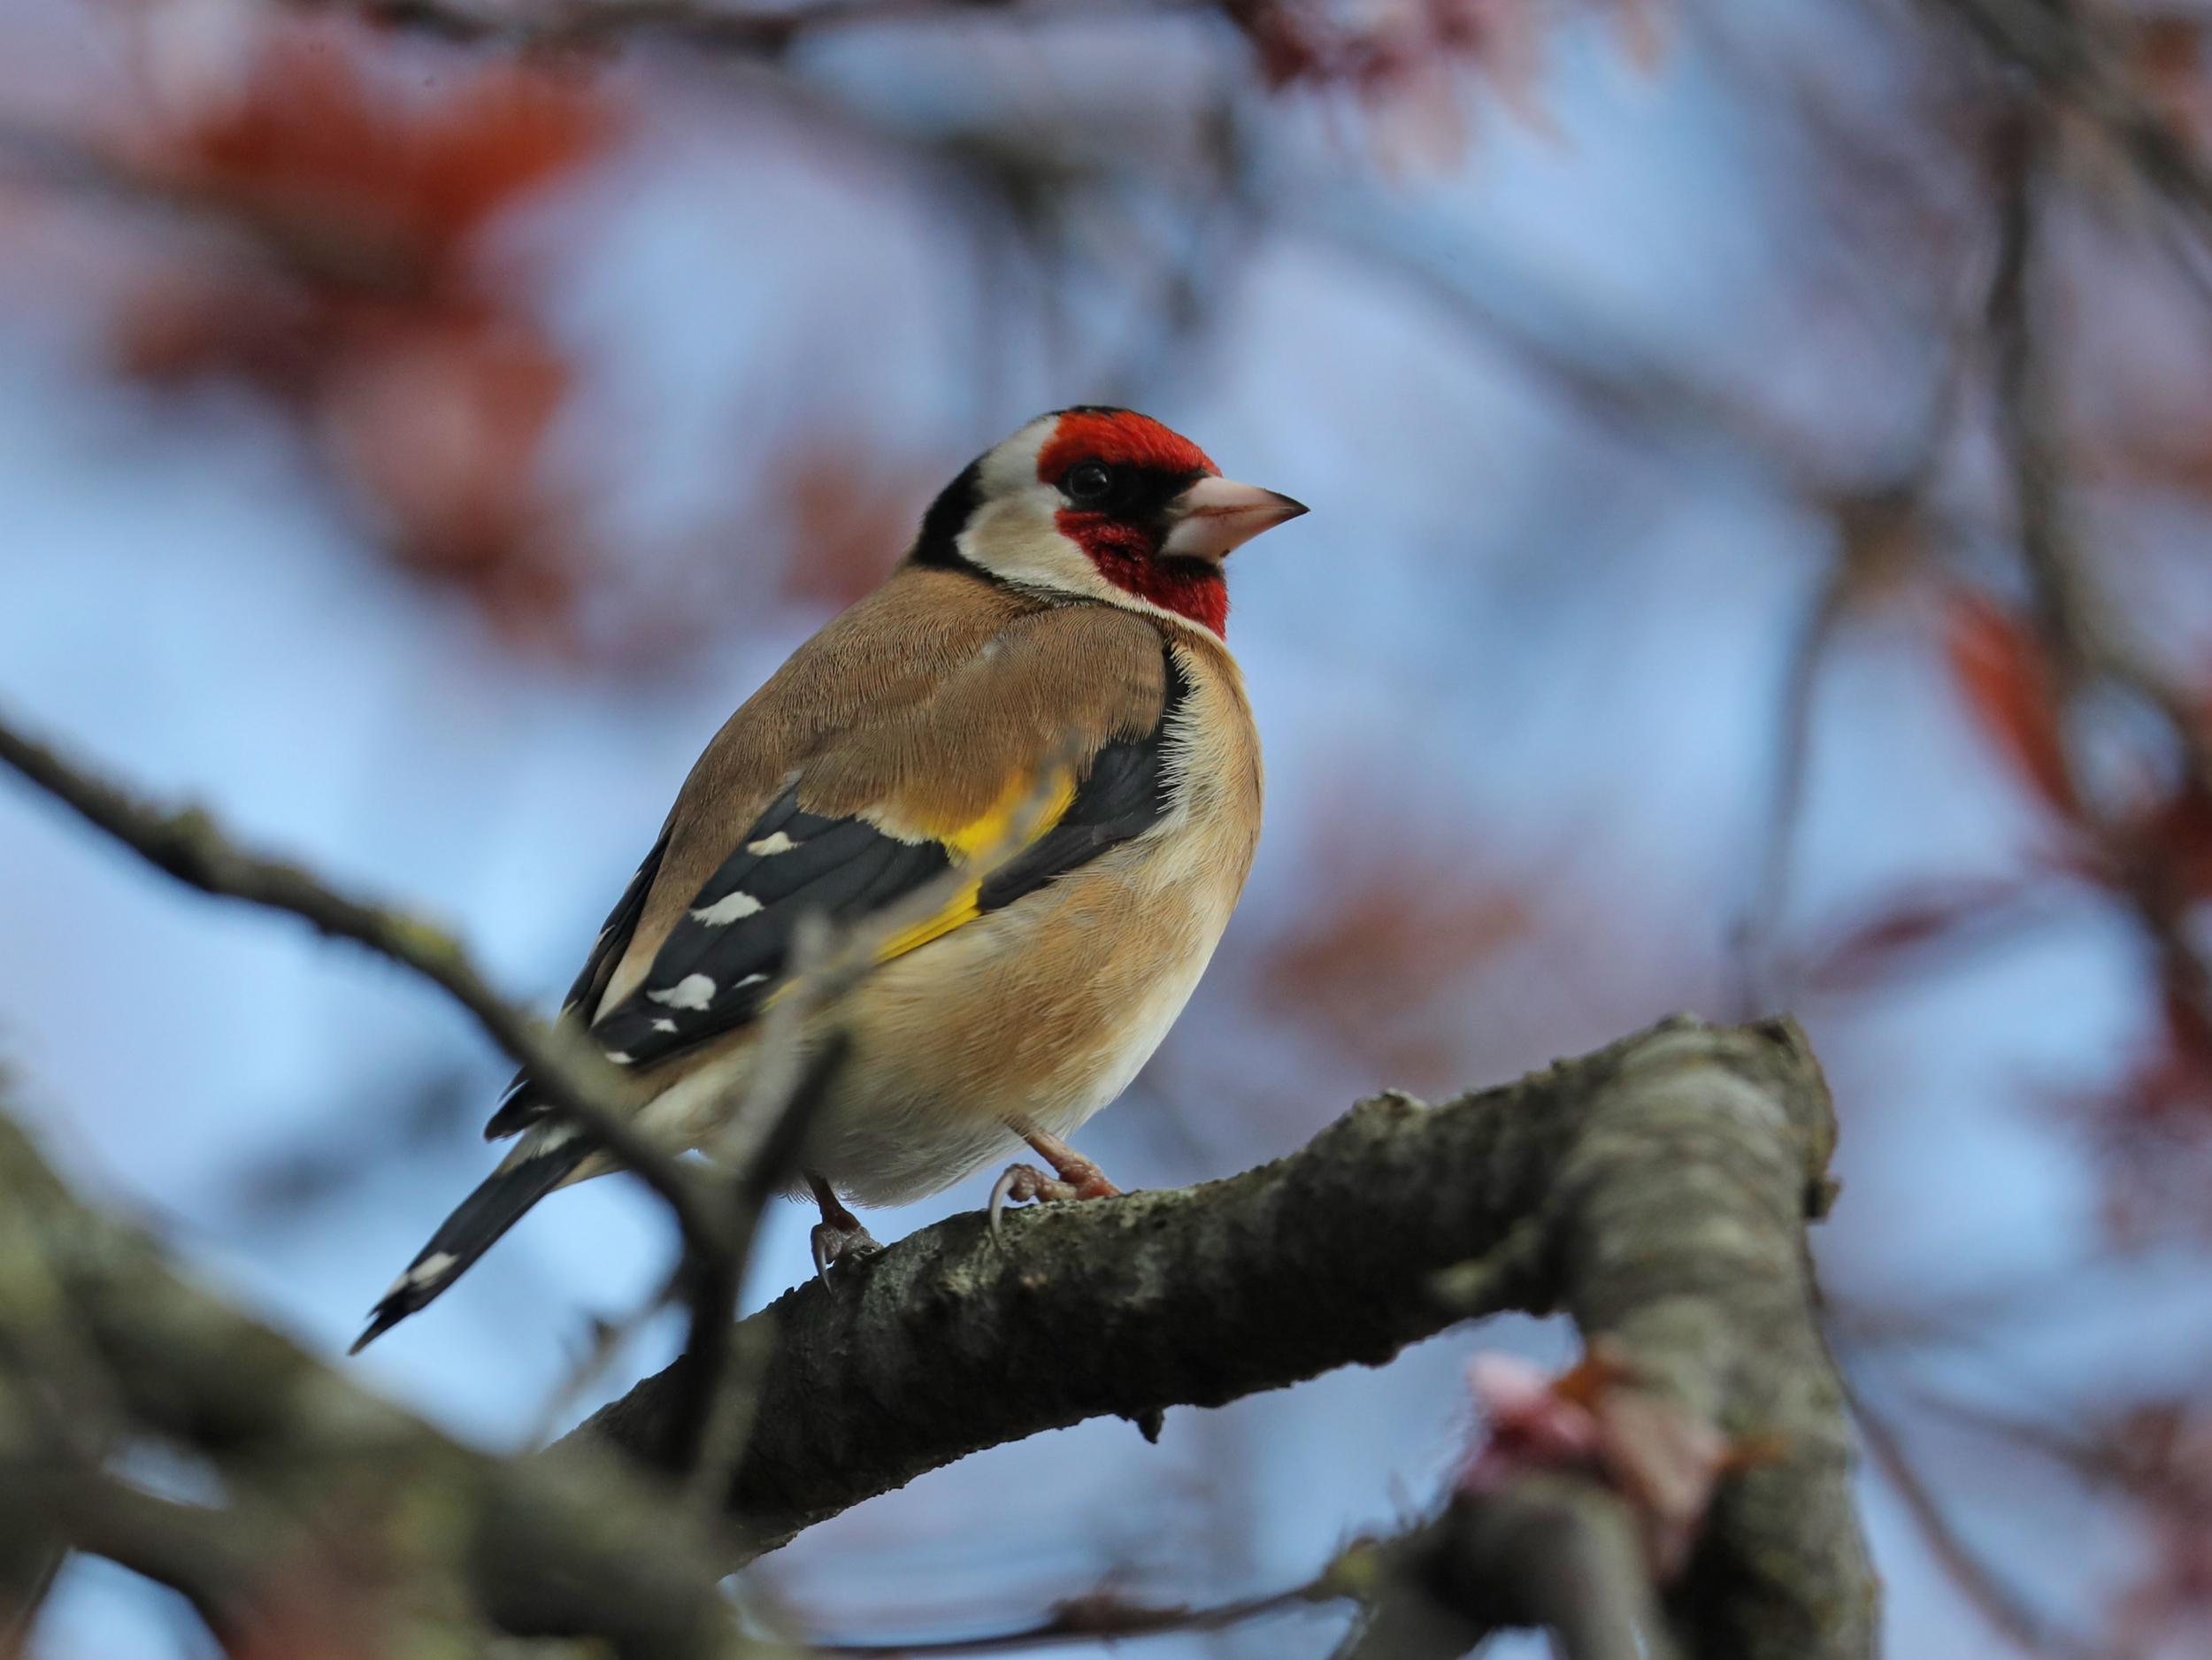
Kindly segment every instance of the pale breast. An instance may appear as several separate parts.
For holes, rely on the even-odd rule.
[[[950,1184],[1014,1146],[1006,1121],[1018,1116],[1064,1136],[1121,1092],[1161,1042],[1202,977],[1241,891],[1256,850],[1261,780],[1256,739],[1234,665],[1218,647],[1177,647],[1190,693],[1172,717],[1164,763],[1171,808],[1150,831],[1024,899],[877,972],[848,1010],[856,1047],[844,1084],[822,1114],[814,1157],[838,1187],[860,1203],[899,1203]]]

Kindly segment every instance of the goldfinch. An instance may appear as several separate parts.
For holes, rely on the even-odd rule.
[[[1117,1191],[1064,1138],[1130,1083],[1191,996],[1245,884],[1261,826],[1262,759],[1240,672],[1225,644],[1225,556],[1253,536],[1307,511],[1281,494],[1225,480],[1203,451],[1157,422],[1128,410],[1086,405],[1041,416],[972,463],[935,498],[895,573],[805,642],[713,737],[572,985],[563,1011],[645,1087],[638,1125],[674,1152],[710,1143],[737,1106],[801,917],[850,923],[933,884],[950,895],[935,914],[883,941],[879,965],[833,1011],[848,1047],[809,1118],[800,1165],[823,1218],[813,1233],[817,1270],[871,1241],[846,1205],[894,1206],[938,1191],[1026,1142],[1053,1172],[1014,1164],[993,1200],[1088,1199]],[[535,1203],[555,1189],[616,1167],[540,1100],[524,1075],[496,1108],[486,1136],[520,1138],[375,1306],[355,1350],[437,1297]]]

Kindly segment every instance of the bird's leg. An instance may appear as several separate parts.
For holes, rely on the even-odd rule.
[[[988,1205],[989,1227],[995,1240],[999,1237],[1001,1214],[1006,1203],[1038,1201],[1079,1201],[1118,1196],[1120,1192],[1094,1161],[1076,1151],[1064,1141],[1019,1118],[1010,1124],[1052,1168],[1055,1175],[1048,1177],[1033,1165],[1020,1162],[1009,1167],[995,1185]]]
[[[823,1218],[810,1232],[811,1254],[818,1275],[826,1284],[831,1264],[844,1257],[861,1258],[879,1253],[882,1249],[858,1219],[841,1203],[826,1178],[810,1171],[806,1178]]]

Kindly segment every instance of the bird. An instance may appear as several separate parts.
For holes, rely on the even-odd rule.
[[[1197,445],[1150,417],[1118,406],[1080,405],[1041,415],[966,465],[926,508],[910,548],[881,585],[825,625],[727,719],[705,749],[564,999],[562,1015],[635,1080],[634,1127],[673,1156],[710,1146],[737,1111],[806,930],[855,926],[905,899],[928,911],[876,943],[868,973],[801,1034],[818,1053],[835,1021],[837,1062],[813,1095],[792,1183],[819,1208],[810,1241],[817,1272],[879,1249],[850,1207],[897,1206],[942,1189],[1026,1145],[1041,1162],[1010,1164],[991,1196],[995,1230],[1001,1203],[1113,1197],[1119,1190],[1065,1138],[1127,1087],[1185,1007],[1215,950],[1251,869],[1262,821],[1263,760],[1240,670],[1226,646],[1226,556],[1253,537],[1309,511],[1286,495],[1228,480]],[[374,1305],[352,1353],[436,1299],[529,1209],[555,1190],[621,1167],[550,1103],[525,1071],[496,1106],[485,1136],[514,1143]]]

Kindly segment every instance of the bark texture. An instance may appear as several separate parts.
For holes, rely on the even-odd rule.
[[[350,1383],[322,1361],[176,1275],[148,1237],[83,1205],[65,1189],[23,1134],[0,1115],[0,1572],[27,1578],[56,1541],[111,1557],[187,1593],[219,1633],[273,1652],[455,1654],[479,1650],[495,1633],[596,1633],[636,1660],[699,1660],[764,1652],[739,1636],[715,1587],[720,1571],[706,1532],[690,1526],[657,1487],[589,1452],[505,1461],[467,1449]],[[195,1505],[157,1497],[114,1479],[103,1466],[118,1447],[155,1440],[188,1452],[221,1477],[228,1502]],[[285,1578],[311,1572],[315,1536],[345,1539],[349,1568],[396,1596],[366,1596],[352,1610],[334,1583],[304,1578],[298,1609],[287,1606]],[[325,1619],[347,1625],[389,1620],[381,1631],[353,1630],[345,1646],[323,1646],[314,1630]]]
[[[1364,1101],[1294,1156],[1213,1185],[1014,1214],[1001,1249],[974,1215],[924,1229],[835,1288],[809,1283],[739,1328],[739,1349],[772,1345],[720,1529],[646,1468],[664,1453],[687,1362],[639,1385],[549,1454],[505,1461],[470,1450],[360,1390],[321,1361],[178,1277],[152,1241],[73,1198],[24,1137],[0,1118],[0,1593],[20,1602],[61,1544],[108,1556],[183,1589],[219,1630],[243,1625],[272,1651],[314,1649],[311,1623],[342,1612],[369,1653],[491,1652],[495,1633],[595,1634],[624,1656],[697,1656],[751,1653],[715,1582],[730,1566],[860,1501],[980,1448],[1106,1412],[1152,1427],[1169,1407],[1217,1404],[1352,1362],[1379,1365],[1409,1342],[1486,1310],[1565,1309],[1586,1334],[1606,1418],[1633,1456],[1463,1484],[1443,1517],[1402,1539],[1354,1552],[1310,1595],[1364,1601],[1358,1653],[1418,1630],[1442,1646],[1510,1622],[1551,1625],[1570,1655],[1858,1660],[1873,1653],[1875,1590],[1851,1502],[1852,1453],[1841,1391],[1815,1323],[1804,1225],[1824,1208],[1832,1117],[1816,1064],[1786,1022],[1727,1030],[1680,1019],[1510,1086],[1429,1107],[1400,1094]],[[111,1464],[115,1449],[152,1441],[176,1447],[220,1475],[223,1502],[188,1504],[133,1487]],[[342,1540],[343,1569],[294,1570],[304,1541]]]
[[[1011,1215],[1001,1249],[977,1215],[955,1218],[909,1237],[841,1286],[803,1285],[752,1319],[774,1328],[752,1440],[728,1499],[742,1556],[772,1548],[813,1523],[979,1449],[1105,1413],[1152,1426],[1169,1407],[1216,1405],[1350,1363],[1381,1364],[1405,1345],[1471,1314],[1563,1309],[1645,1390],[1760,1452],[1720,1482],[1701,1543],[1668,1602],[1688,1653],[1808,1660],[1872,1653],[1875,1587],[1850,1495],[1853,1454],[1842,1394],[1816,1322],[1804,1225],[1824,1211],[1835,1122],[1817,1063],[1790,1022],[1722,1030],[1679,1018],[1584,1058],[1432,1108],[1397,1093],[1363,1101],[1296,1154],[1218,1183]],[[575,1435],[652,1457],[680,1389],[682,1360],[595,1415]]]

